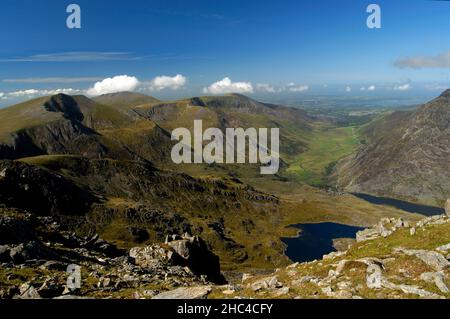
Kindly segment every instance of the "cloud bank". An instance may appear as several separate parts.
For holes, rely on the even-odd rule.
[[[289,91],[294,92],[304,92],[309,90],[309,86],[307,85],[296,85],[291,83],[289,86]]]
[[[411,57],[401,58],[395,61],[394,64],[396,67],[404,69],[405,68],[419,69],[428,68],[450,68],[450,51],[445,52],[435,56],[427,57],[423,56]]]
[[[260,83],[256,85],[256,89],[259,91],[269,93],[275,93],[276,91],[276,89],[272,86],[270,84]]]
[[[225,77],[225,78],[212,84],[208,87],[204,88],[203,91],[206,94],[212,94],[216,95],[220,94],[239,93],[245,94],[246,93],[253,93],[254,91],[252,84],[249,82],[233,82],[229,77]]]

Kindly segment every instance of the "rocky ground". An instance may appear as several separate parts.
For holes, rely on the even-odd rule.
[[[279,269],[269,276],[254,276],[250,274],[244,274],[239,284],[214,288],[208,296],[214,298],[326,298],[352,299],[373,298],[421,298],[444,299],[450,297],[450,227],[450,220],[447,215],[429,217],[411,225],[401,219],[391,218],[384,218],[375,226],[357,233],[356,243],[347,250],[330,253],[321,260],[301,264],[295,263],[285,268]]]
[[[67,231],[50,217],[39,217],[18,211],[0,209],[0,299],[55,298],[151,298],[161,292],[184,286],[189,287],[225,283],[224,279],[220,272],[219,258],[209,251],[202,239],[188,234],[167,236],[165,243],[133,248],[127,251],[119,249],[95,235],[83,238]],[[69,281],[69,270],[75,265],[80,267],[79,287],[73,284],[76,280]]]
[[[200,237],[186,235],[168,235],[164,243],[122,250],[94,235],[87,237],[79,237],[65,229],[50,217],[39,217],[16,210],[0,208],[0,299],[49,298],[153,298],[157,299],[244,298],[442,298],[450,298],[450,219],[446,215],[429,217],[415,223],[409,223],[400,218],[384,218],[375,226],[359,232],[354,243],[344,246],[346,250],[334,252],[316,261],[301,264],[297,263],[278,269],[271,274],[245,273],[237,281],[235,276],[227,283],[221,273],[219,258],[211,252]],[[79,287],[74,287],[74,281],[67,271],[75,265],[80,267]]]

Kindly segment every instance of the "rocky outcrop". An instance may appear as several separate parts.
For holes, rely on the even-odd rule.
[[[188,267],[196,274],[206,275],[208,279],[218,282],[224,282],[223,276],[221,275],[219,257],[212,253],[203,240],[197,236],[191,236],[187,233],[182,236],[168,236],[166,239],[166,244],[173,248],[178,255],[182,257]]]
[[[368,228],[361,231],[357,232],[356,237],[356,241],[359,242],[375,239],[381,237],[386,237],[392,234],[396,230],[402,228],[409,228],[409,223],[401,218],[395,219],[397,218],[383,218],[377,225],[371,228]]]
[[[130,251],[130,257],[134,258],[136,263],[140,266],[146,268],[154,267],[157,265],[166,265],[187,267],[195,274],[199,276],[205,276],[206,279],[213,282],[220,283],[225,281],[220,271],[220,265],[219,258],[209,250],[204,241],[197,236],[191,236],[185,233],[183,236],[173,235],[167,236],[165,244],[158,244],[150,246],[132,248]]]

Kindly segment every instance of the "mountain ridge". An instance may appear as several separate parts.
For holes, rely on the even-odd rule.
[[[441,207],[450,194],[450,132],[450,90],[447,90],[435,99],[419,107],[415,112],[397,112],[390,114],[379,120],[367,125],[361,133],[368,138],[368,144],[361,148],[358,153],[351,156],[339,164],[337,172],[338,183],[344,190],[398,198]]]

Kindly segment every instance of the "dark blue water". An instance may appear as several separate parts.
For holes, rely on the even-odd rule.
[[[373,196],[372,195],[357,193],[352,193],[352,195],[364,200],[373,204],[380,205],[385,205],[393,207],[412,213],[416,213],[421,214],[427,216],[440,215],[445,214],[445,210],[442,208],[411,203],[404,201],[390,198]]]
[[[305,262],[323,258],[322,256],[331,252],[335,251],[333,244],[333,239],[340,238],[354,238],[357,232],[365,228],[327,222],[326,223],[308,224],[299,224],[291,226],[301,229],[300,236],[295,238],[282,238],[282,240],[287,246],[285,253],[293,262]]]

